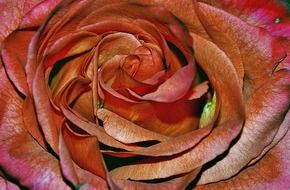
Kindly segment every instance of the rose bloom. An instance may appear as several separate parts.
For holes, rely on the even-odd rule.
[[[1,46],[0,87],[0,189],[151,189],[290,189],[289,137],[290,117],[289,113],[290,103],[290,20],[286,2],[270,0],[264,1],[247,0],[243,1],[201,0],[144,0],[121,1],[90,0],[72,1],[43,0],[13,1],[3,0],[0,5],[0,42]]]

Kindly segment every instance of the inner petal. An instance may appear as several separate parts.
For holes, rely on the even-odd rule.
[[[100,66],[105,62],[112,58],[116,55],[128,55],[134,52],[135,49],[139,46],[141,46],[141,42],[133,35],[128,33],[116,32],[118,33],[109,34],[103,38],[100,42],[98,46],[98,65]]]

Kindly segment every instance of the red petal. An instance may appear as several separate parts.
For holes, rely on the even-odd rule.
[[[0,88],[2,89],[0,93],[0,110],[1,124],[0,137],[1,141],[0,148],[0,163],[4,170],[10,175],[18,179],[20,183],[30,188],[43,189],[69,189],[63,181],[59,168],[57,159],[43,149],[27,132],[24,125],[22,112],[24,112],[23,101],[10,84],[5,74],[3,68],[0,71]]]
[[[37,4],[33,3],[34,4],[36,4],[33,8],[31,4],[29,5],[27,4],[32,2],[26,2],[25,13],[25,15],[22,20],[20,24],[20,27],[23,28],[35,27],[41,25],[50,13],[62,0],[45,0]],[[31,8],[33,9],[29,10]]]
[[[205,189],[205,190],[226,189],[250,189],[254,187],[256,189],[285,189],[289,188],[289,178],[290,164],[289,159],[290,131],[288,131],[287,135],[271,150],[256,164],[243,170],[237,175],[228,180],[223,181],[215,183],[199,186],[198,185],[196,189],[200,190]]]
[[[197,33],[204,37],[208,36],[198,17],[195,10],[195,5],[192,0],[172,1],[149,0],[134,0],[133,2],[139,3],[145,5],[159,5],[163,6],[167,9],[183,22],[184,22],[187,27],[188,27],[190,31]]]
[[[23,121],[27,130],[42,147],[45,148],[47,146],[41,130],[38,124],[38,122],[35,113],[35,109],[33,105],[33,101],[31,97],[29,96],[24,100],[23,107]]]
[[[126,150],[130,151],[139,150],[140,148],[141,147],[133,146],[129,146],[121,143],[110,136],[101,128],[94,124],[86,120],[83,119],[85,118],[80,118],[71,110],[67,110],[66,108],[62,107],[61,106],[62,111],[66,118],[70,120],[71,122],[79,127],[85,131],[89,134],[97,137],[99,141],[100,142],[108,146],[109,146]]]
[[[290,24],[289,11],[287,7],[283,5],[283,1],[272,0],[258,1],[253,0],[235,1],[225,1],[227,0],[220,1],[216,1],[200,0],[202,1],[225,10],[229,12],[234,15],[238,16],[242,19],[253,25],[257,25],[266,29],[273,35],[278,36],[282,36],[290,38],[289,32],[290,30]],[[286,0],[284,4],[287,4]],[[275,20],[279,18],[279,21]]]
[[[284,70],[275,73],[273,77],[254,93],[249,99],[246,104],[246,120],[244,125],[243,132],[237,143],[232,147],[226,157],[204,172],[199,182],[203,184],[217,181],[228,178],[236,174],[254,158],[258,156],[263,150],[272,141],[284,119],[285,115],[289,109],[290,103],[290,73]]]
[[[97,176],[98,176],[104,179],[106,178],[106,171],[100,150],[98,144],[97,138],[92,136],[84,135],[78,135],[70,130],[67,125],[62,128],[62,130],[63,140],[72,159],[76,164],[82,168],[91,172]]]
[[[0,18],[1,22],[0,29],[0,45],[2,41],[7,36],[14,30],[17,28],[23,16],[23,12],[24,6],[25,1],[2,1],[0,7]]]
[[[63,175],[71,182],[72,182],[74,186],[81,185],[79,184],[83,184],[86,186],[97,188],[101,188],[106,189],[107,187],[105,180],[100,177],[93,174],[88,171],[85,170],[80,168],[72,159],[70,155],[71,154],[67,148],[63,138],[63,136],[61,133],[59,142],[60,142],[59,146],[60,154],[60,162],[62,170]]]
[[[243,89],[246,99],[268,79],[277,61],[284,57],[286,52],[280,42],[274,38],[267,32],[263,29],[251,26],[234,16],[221,10],[199,2],[199,11],[198,11],[201,21],[208,30],[209,35],[213,36],[214,42],[223,49],[226,53],[232,57],[237,57],[241,56],[241,58],[245,72]],[[234,42],[239,49],[240,55],[236,53],[228,53],[231,47],[226,47]],[[223,37],[224,33],[228,36],[225,39],[232,39],[225,42],[220,40],[220,33]],[[234,62],[236,68],[241,68],[239,62]],[[215,39],[219,39],[216,42]]]
[[[53,149],[56,152],[58,152],[58,144],[59,130],[61,126],[61,121],[63,118],[58,111],[55,110],[52,106],[49,98],[47,86],[46,82],[44,78],[44,72],[41,64],[37,69],[35,77],[33,83],[33,89],[32,89],[35,106],[37,114],[37,117],[40,124],[44,133],[45,138],[49,144]]]
[[[192,149],[176,157],[167,157],[160,159],[153,160],[153,162],[133,164],[126,166],[120,167],[113,170],[110,173],[114,178],[119,179],[128,179],[128,178],[136,180],[146,180],[159,178],[163,178],[189,172],[193,170],[198,168],[207,162],[213,159],[218,155],[225,151],[228,147],[230,143],[233,139],[233,134],[236,135],[240,130],[240,125],[241,121],[230,121],[225,123],[217,128],[206,138],[198,144]]]
[[[27,52],[28,46],[32,37],[35,33],[36,32],[24,31],[19,31],[12,33],[8,38],[7,37],[3,43],[3,48],[2,46],[1,54],[5,68],[9,77],[13,82],[17,88],[22,94],[27,95],[29,91],[27,86],[26,79],[25,67],[27,60]]]
[[[150,100],[160,102],[174,102],[184,96],[188,91],[191,85],[195,76],[194,67],[194,62],[193,64],[192,62],[178,70],[173,76],[168,79],[162,84],[159,86],[157,90],[151,93],[147,94],[143,96],[139,96],[139,95],[130,90],[129,90],[131,94],[137,97],[142,100]]]
[[[210,82],[217,93],[217,100],[221,99],[221,112],[219,118],[219,123],[223,123],[223,121],[228,121],[230,116],[232,118],[236,117],[239,119],[243,119],[244,115],[244,104],[241,89],[240,82],[237,74],[235,69],[230,60],[225,53],[221,50],[213,43],[203,38],[192,33],[192,36],[194,41],[193,46],[195,53],[195,57],[197,61],[202,68],[206,73],[209,78]],[[227,73],[226,75],[223,73]]]

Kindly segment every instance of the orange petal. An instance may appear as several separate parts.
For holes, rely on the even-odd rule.
[[[76,125],[89,134],[97,137],[99,141],[100,142],[108,146],[109,146],[126,150],[131,151],[141,149],[141,147],[135,146],[131,146],[123,144],[118,141],[107,134],[106,133],[103,129],[92,123],[88,121],[83,118],[78,117],[72,110],[68,110],[68,109],[61,106],[61,109],[66,118],[70,120],[72,123]]]
[[[166,140],[169,139],[165,136],[153,132],[143,128],[127,120],[108,110],[104,109],[99,109],[98,112],[98,116],[103,122],[103,126],[106,132],[117,140],[118,140],[124,143],[133,143],[145,141],[149,141],[156,140],[161,142]]]
[[[290,90],[289,86],[290,82],[290,72],[283,70],[277,72],[262,86],[250,97],[246,104],[246,119],[242,133],[239,139],[228,152],[225,158],[218,162],[212,167],[205,171],[201,177],[200,182],[201,184],[219,181],[219,180],[226,179],[234,175],[244,167],[253,159],[260,155],[264,148],[271,143],[285,117],[285,115],[289,109],[290,103]]]
[[[271,150],[256,164],[244,169],[237,175],[227,180],[216,183],[209,184],[205,185],[197,186],[196,189],[201,190],[206,189],[204,190],[219,189],[234,189],[238,188],[245,189],[253,188],[258,189],[287,189],[289,186],[289,173],[290,169],[289,156],[290,135],[289,131],[280,142]]]
[[[102,158],[102,156],[99,149],[97,138],[92,136],[84,135],[79,135],[75,133],[68,128],[68,126],[64,126],[62,129],[62,133],[64,142],[69,152],[72,159],[79,166],[84,169],[89,171],[98,176],[105,179],[106,177],[106,172]]]
[[[61,125],[61,121],[63,118],[58,111],[53,108],[50,102],[47,86],[46,82],[44,78],[44,72],[41,64],[37,69],[33,84],[33,96],[38,120],[41,125],[45,138],[49,144],[53,149],[56,152],[58,152],[58,144],[59,130]]]
[[[127,180],[113,179],[117,186],[123,189],[133,190],[134,189],[141,189],[141,188],[145,190],[176,190],[185,189],[190,183],[198,174],[200,170],[198,169],[197,169],[181,177],[178,177],[168,181],[154,184],[138,182]]]
[[[107,154],[118,157],[127,157],[139,155],[146,156],[158,157],[161,156],[170,156],[178,154],[183,152],[192,148],[198,143],[207,135],[211,132],[213,124],[213,121],[209,126],[203,129],[197,130],[175,137],[171,138],[167,140],[154,145],[148,147],[144,147],[143,149],[136,151],[125,152],[121,152],[103,151],[106,155]]]

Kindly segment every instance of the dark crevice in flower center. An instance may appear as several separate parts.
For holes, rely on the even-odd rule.
[[[104,154],[103,153],[103,157],[109,171],[119,167],[133,164],[137,162],[139,162],[147,158],[146,156],[137,156],[126,158],[121,158],[108,155]]]
[[[167,42],[167,43],[171,51],[177,56],[179,60],[181,65],[184,66],[188,64],[188,62],[185,56],[182,52],[177,46],[172,43],[168,41]]]

